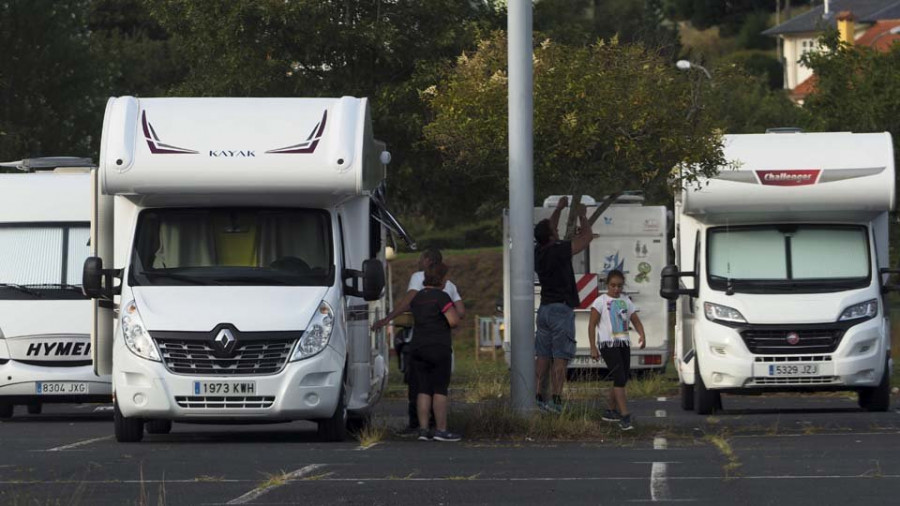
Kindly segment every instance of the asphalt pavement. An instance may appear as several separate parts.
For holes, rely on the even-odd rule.
[[[691,502],[703,504],[896,504],[900,497],[900,416],[895,410],[884,413],[863,413],[849,396],[726,397],[723,411],[707,418],[680,410],[677,399],[661,398],[633,402],[641,436],[635,438],[570,442],[542,442],[515,440],[467,440],[461,443],[420,442],[392,437],[365,449],[358,442],[324,443],[316,441],[314,424],[300,423],[270,425],[175,425],[171,435],[147,435],[140,444],[119,444],[113,439],[110,407],[91,405],[46,406],[44,415],[27,415],[22,407],[11,420],[0,422],[0,505],[139,505],[290,504],[621,504],[639,502]],[[396,426],[402,425],[403,402],[387,401],[380,406],[379,421]]]

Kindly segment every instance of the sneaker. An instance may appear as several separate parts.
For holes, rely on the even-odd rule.
[[[536,399],[536,404],[539,411],[546,413],[550,413],[550,405],[548,402],[538,399],[537,401]]]
[[[621,422],[622,418],[621,414],[617,410],[607,409],[603,414],[601,418],[603,421],[610,422]]]
[[[564,408],[563,404],[554,401],[548,404],[547,409],[548,412],[554,414],[560,414],[562,413]]]
[[[423,441],[432,441],[434,438],[430,430],[426,429],[418,429],[418,440]]]
[[[621,417],[619,424],[619,428],[624,431],[633,430],[632,417],[630,413]]]
[[[444,442],[457,442],[462,439],[461,435],[449,432],[450,431],[435,431],[433,438],[434,440]]]

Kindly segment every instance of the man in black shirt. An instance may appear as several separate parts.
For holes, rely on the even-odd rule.
[[[562,197],[550,218],[540,221],[535,227],[535,267],[541,287],[541,298],[537,316],[537,327],[535,341],[537,397],[538,408],[561,413],[562,407],[561,393],[563,389],[568,361],[574,358],[576,349],[574,311],[580,302],[576,287],[571,258],[586,249],[593,237],[591,227],[586,215],[586,207],[578,205],[579,230],[571,241],[559,239],[557,230],[561,211],[568,206],[568,197]],[[552,400],[543,399],[541,384],[551,367]]]

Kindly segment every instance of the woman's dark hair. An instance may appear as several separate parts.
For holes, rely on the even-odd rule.
[[[425,269],[424,274],[424,280],[423,284],[426,286],[435,287],[442,287],[448,271],[448,267],[444,264],[439,262],[439,263],[432,264]]]
[[[431,264],[438,264],[442,263],[442,254],[440,250],[436,248],[430,248],[422,252],[422,258],[426,260]]]
[[[608,272],[606,280],[607,285],[613,278],[617,277],[621,279],[624,284],[625,281],[625,277],[623,272],[619,270],[615,269],[608,271]]]

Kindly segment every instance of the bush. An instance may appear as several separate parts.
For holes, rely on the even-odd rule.
[[[747,15],[736,37],[738,46],[745,49],[770,50],[776,48],[776,39],[762,34],[769,26],[770,13],[763,11],[757,11]]]
[[[413,238],[416,242],[419,252],[428,248],[451,249],[465,249],[487,247],[500,245],[502,240],[502,228],[500,220],[495,219],[460,225],[446,229],[429,229],[418,234],[413,233]]]
[[[770,52],[754,51],[739,51],[723,59],[724,64],[732,64],[741,68],[749,74],[760,77],[765,80],[770,89],[783,89],[783,68],[777,59]]]

